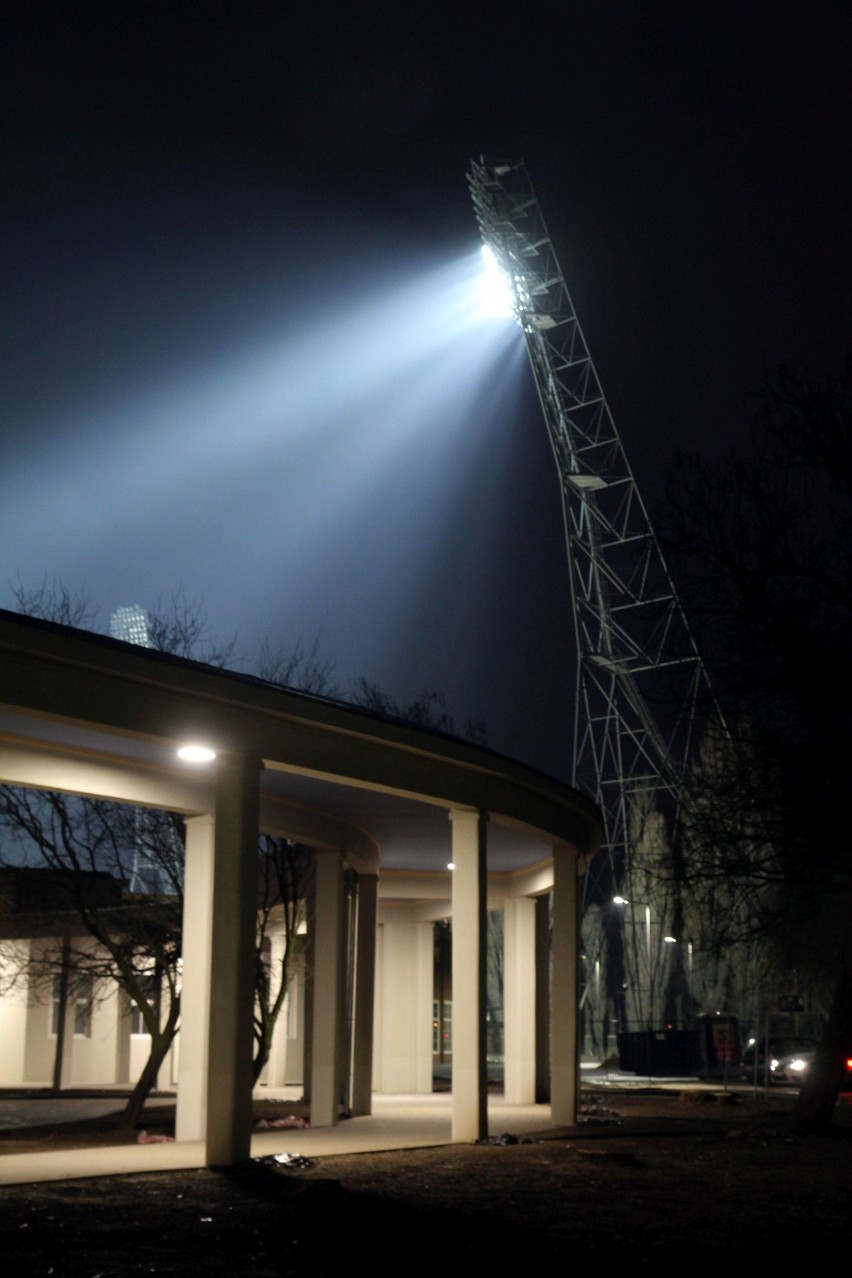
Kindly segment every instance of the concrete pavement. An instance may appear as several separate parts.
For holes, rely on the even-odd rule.
[[[255,1130],[252,1138],[251,1157],[264,1157],[284,1152],[308,1158],[332,1155],[442,1145],[451,1143],[451,1094],[445,1091],[422,1095],[373,1095],[373,1115],[342,1120],[337,1126],[324,1128]],[[0,1184],[15,1184],[205,1167],[205,1150],[202,1142],[167,1142],[2,1155],[0,1159]],[[508,1133],[518,1137],[553,1130],[549,1105],[508,1106],[500,1096],[489,1097],[489,1135],[493,1137]],[[82,1104],[82,1099],[65,1099],[30,1101],[29,1105],[70,1106]],[[122,1107],[121,1097],[101,1101],[103,1114]],[[295,1099],[294,1095],[282,1096],[283,1089],[268,1093],[269,1099]],[[55,1122],[43,1108],[43,1121]]]
[[[250,1156],[264,1157],[279,1153],[297,1154],[305,1158],[451,1144],[451,1092],[447,1089],[425,1094],[399,1095],[373,1094],[371,1116],[345,1119],[332,1128],[254,1130]],[[206,1167],[203,1142],[167,1142],[0,1155],[0,1185]],[[0,1128],[46,1125],[112,1113],[122,1109],[127,1089],[116,1089],[86,1094],[41,1095],[23,1091],[0,1093]],[[488,1129],[491,1139],[507,1133],[517,1137],[537,1135],[554,1130],[549,1105],[508,1105],[499,1091],[488,1096]],[[719,1088],[695,1078],[651,1078],[598,1067],[582,1069],[583,1092],[652,1090],[656,1091]],[[298,1102],[301,1097],[301,1087],[263,1089],[256,1094],[263,1099]],[[160,1108],[174,1099],[174,1094],[159,1094],[150,1098],[147,1108]]]

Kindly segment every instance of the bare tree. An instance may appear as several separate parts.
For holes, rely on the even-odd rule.
[[[619,912],[622,924],[625,1001],[628,1016],[636,1027],[655,1029],[666,1023],[682,1023],[683,1009],[674,1007],[671,983],[676,955],[667,939],[677,930],[675,921],[679,905],[667,825],[663,814],[654,808],[645,795],[639,794],[634,797],[628,816],[630,846],[635,850],[624,881],[624,896]]]
[[[74,593],[60,579],[55,578],[48,584],[46,577],[39,587],[32,589],[26,587],[19,579],[10,586],[19,612],[25,615],[77,628],[89,629],[97,616],[98,610],[85,589]]]
[[[584,1052],[600,1060],[607,1059],[610,1035],[608,989],[608,962],[609,946],[605,928],[603,911],[597,903],[591,903],[584,912],[581,923],[580,951],[581,971],[580,1016],[583,1035],[581,1047]]]
[[[319,640],[315,638],[310,644],[298,640],[293,648],[288,648],[281,642],[274,644],[263,640],[260,646],[256,666],[257,674],[266,681],[320,696],[335,698],[340,694],[334,678],[334,664],[321,654]]]
[[[61,936],[62,944],[40,944],[26,950],[26,973],[37,988],[57,978],[64,989],[88,983],[100,999],[121,989],[138,1009],[150,1039],[150,1053],[129,1097],[121,1119],[128,1128],[134,1126],[172,1043],[179,1024],[181,935],[183,903],[183,843],[171,815],[60,794],[1,786],[0,791],[0,825],[7,835],[6,865],[38,867],[48,875],[34,882],[43,897],[30,894],[30,931],[38,937]],[[142,858],[147,885],[143,892],[132,892],[128,885],[139,873]]]
[[[407,703],[394,700],[376,684],[362,676],[351,681],[346,699],[375,712],[421,727],[430,728],[452,735],[458,735],[475,744],[485,744],[485,727],[481,721],[466,719],[460,731],[456,727],[455,718],[445,709],[445,699],[441,693],[434,691],[423,691]]]
[[[254,1024],[255,1049],[253,1066],[254,1082],[258,1080],[269,1059],[273,1035],[294,975],[300,937],[306,923],[306,907],[315,871],[314,848],[282,838],[261,834],[259,855],[259,881]]]
[[[713,469],[694,459],[681,459],[668,490],[668,508],[661,525],[686,607],[694,622],[728,726],[731,755],[706,773],[707,802],[693,805],[692,828],[698,855],[689,869],[693,886],[725,882],[739,904],[730,917],[749,922],[772,948],[775,962],[798,971],[811,990],[832,989],[826,1025],[817,1058],[800,1093],[794,1116],[800,1124],[821,1128],[830,1124],[847,1054],[852,1050],[852,865],[848,842],[849,703],[841,688],[850,662],[849,557],[852,531],[852,360],[837,375],[819,379],[784,368],[768,387],[753,431],[740,452]]]
[[[160,597],[147,611],[147,625],[150,647],[161,652],[202,662],[208,665],[229,669],[234,663],[237,644],[236,635],[223,643],[212,632],[203,609],[203,600],[188,600],[182,589],[177,589],[166,604]]]
[[[768,793],[768,779],[760,773],[760,761],[745,721],[732,730],[717,720],[710,721],[689,781],[683,821],[683,854],[680,878],[684,940],[689,948],[689,972],[691,993],[703,1012],[734,1011],[745,1028],[756,1029],[767,1002],[787,989],[770,936],[778,918],[778,884],[782,878],[782,868],[763,812],[778,801]]]

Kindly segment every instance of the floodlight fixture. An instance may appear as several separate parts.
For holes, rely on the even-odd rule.
[[[576,651],[571,784],[591,794],[603,813],[603,851],[583,878],[582,911],[592,900],[605,901],[619,881],[628,892],[644,852],[632,835],[639,812],[660,811],[673,830],[678,826],[685,780],[693,755],[701,698],[712,694],[703,664],[627,459],[524,162],[472,159],[467,178],[479,230],[513,292],[515,317],[522,330],[560,481]],[[629,900],[615,897],[615,905],[626,906]]]
[[[515,307],[513,290],[492,248],[487,244],[482,244],[481,249],[483,272],[482,291],[484,307],[488,314],[498,318],[515,318]]]

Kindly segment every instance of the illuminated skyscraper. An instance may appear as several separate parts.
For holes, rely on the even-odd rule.
[[[161,868],[146,849],[145,834],[151,827],[151,817],[147,812],[137,809],[134,813],[135,834],[131,870],[128,885],[132,892],[161,890]],[[115,610],[110,617],[110,636],[125,642],[147,647],[151,647],[146,610],[138,605],[130,605]]]
[[[123,641],[147,647],[151,646],[148,628],[148,621],[145,609],[137,605],[121,607],[112,613],[110,619],[110,633],[112,637]]]

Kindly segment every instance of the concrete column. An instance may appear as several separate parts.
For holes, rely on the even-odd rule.
[[[310,1120],[312,1127],[335,1126],[338,1121],[342,1083],[341,1066],[342,1012],[343,984],[342,975],[343,939],[343,874],[340,852],[318,848],[316,855],[316,891],[314,909],[315,931],[312,949],[313,959],[310,1106]]]
[[[5,1087],[21,1087],[27,1075],[27,1033],[31,979],[27,963],[31,950],[30,938],[5,941],[3,948],[19,973],[14,990],[10,990],[7,996],[0,1000],[0,1076]],[[47,1022],[39,1026],[39,1037],[43,1043],[49,1034],[52,1006],[48,1004],[43,1009]]]
[[[486,1021],[487,814],[455,810],[450,813],[452,824],[452,857],[455,867],[452,877],[453,1062],[452,1069],[452,1141],[469,1141],[487,1138],[488,1132],[487,1099]]]
[[[356,935],[352,1098],[352,1116],[370,1115],[372,1111],[373,1064],[373,1035],[376,957],[376,931],[378,878],[374,875],[359,875]]]
[[[181,1007],[176,1122],[176,1140],[197,1141],[205,1139],[206,1125],[208,1034],[212,939],[214,848],[215,823],[212,815],[206,814],[186,820],[186,838],[182,935]]]
[[[536,970],[535,993],[535,1056],[536,1060],[535,1103],[550,1103],[550,1085],[551,961],[550,919],[551,893],[535,898],[535,960]]]
[[[250,1156],[252,1091],[252,1035],[255,966],[258,863],[259,763],[236,753],[226,753],[217,759],[214,847],[211,970],[209,1002],[208,1082],[206,1134],[208,1166],[230,1165],[244,1160]]]
[[[304,1016],[303,1066],[303,1099],[309,1106],[311,1099],[313,1043],[314,975],[317,927],[316,918],[316,877],[313,890],[309,892],[306,902],[306,932],[304,954],[304,981],[303,994]]]
[[[504,1096],[508,1104],[532,1104],[535,1099],[535,1066],[536,1062],[535,1005],[536,972],[535,957],[535,900],[528,898],[507,899],[504,906]]]
[[[433,923],[401,920],[383,924],[380,930],[380,958],[377,976],[377,1001],[376,1090],[389,1094],[431,1094],[433,1085],[431,1030],[434,971],[434,927]]]
[[[551,1060],[551,1113],[555,1125],[573,1125],[577,1120],[579,1096],[579,1068],[577,1027],[578,979],[577,975],[578,927],[578,851],[572,844],[564,843],[553,847],[554,876],[552,930]]]

